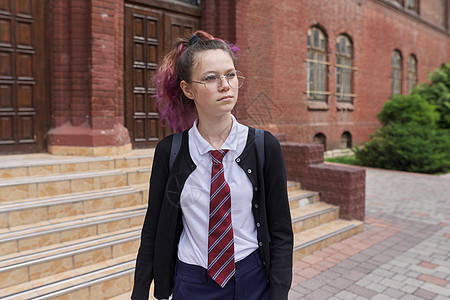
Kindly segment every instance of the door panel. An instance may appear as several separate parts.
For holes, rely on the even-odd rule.
[[[0,153],[10,153],[39,152],[45,150],[45,137],[48,127],[48,122],[46,116],[48,102],[45,95],[46,87],[46,69],[41,67],[46,57],[44,48],[45,34],[45,9],[46,1],[39,1],[23,0],[19,1],[5,0],[0,0]]]
[[[152,79],[155,74],[158,61],[161,57],[171,46],[175,39],[198,28],[200,19],[193,17],[186,17],[169,14],[166,10],[141,5],[125,4],[125,97],[126,125],[130,133],[134,148],[141,148],[154,147],[157,142],[172,132],[171,128],[161,124],[154,96],[156,92]]]

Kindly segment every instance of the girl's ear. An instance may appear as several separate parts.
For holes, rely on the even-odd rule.
[[[194,99],[193,90],[192,92],[191,86],[184,80],[180,82],[180,87],[182,90],[185,96],[189,99]]]

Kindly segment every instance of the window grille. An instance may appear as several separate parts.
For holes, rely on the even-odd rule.
[[[417,82],[417,61],[414,55],[412,55],[409,57],[408,64],[408,69],[407,88],[407,93],[411,93],[413,87]]]
[[[402,90],[401,84],[402,82],[402,58],[400,52],[396,49],[393,53],[392,57],[391,68],[391,97],[398,94],[401,94]]]
[[[450,27],[449,26],[448,22],[449,4],[448,0],[440,0],[439,17],[439,19],[440,25],[446,28]]]
[[[407,8],[410,10],[412,10],[418,13],[419,13],[419,0],[407,0]]]
[[[343,102],[352,102],[352,98],[355,96],[353,92],[353,73],[354,69],[353,64],[353,48],[352,44],[350,40],[347,36],[343,35],[339,35],[337,38],[336,49],[336,57],[337,61],[336,68],[336,90],[337,100]]]
[[[307,55],[307,93],[308,99],[313,100],[326,101],[329,94],[327,90],[327,76],[328,66],[326,48],[327,41],[324,33],[318,27],[313,27],[308,30]]]

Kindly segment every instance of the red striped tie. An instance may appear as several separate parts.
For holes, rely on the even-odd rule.
[[[228,150],[213,150],[208,152],[210,153],[212,160],[211,184],[210,193],[209,237],[208,238],[208,275],[223,288],[230,279],[234,276],[235,272],[234,245],[234,239],[231,215],[231,197],[229,185],[225,181],[223,164],[222,160]]]

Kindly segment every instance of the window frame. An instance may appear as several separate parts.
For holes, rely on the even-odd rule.
[[[406,0],[405,3],[405,8],[412,11],[416,12],[418,15],[420,11],[420,0]]]
[[[313,143],[316,144],[320,144],[324,146],[324,151],[328,150],[327,149],[327,139],[326,135],[322,132],[317,132],[313,137]]]
[[[354,66],[354,58],[353,43],[350,37],[346,34],[339,34],[336,39],[336,91],[335,95],[338,103],[348,103],[353,104],[353,100],[356,96],[354,93],[354,72],[356,69]],[[341,42],[344,40],[345,42],[345,49],[342,53],[342,46]]]
[[[401,53],[399,49],[395,49],[392,54],[391,59],[391,97],[395,96],[396,95],[401,95],[403,90],[402,85],[403,76],[402,72],[403,58]],[[394,63],[394,57],[397,53],[399,58],[397,61],[399,63],[397,64]],[[398,87],[398,90],[395,90],[396,87]]]
[[[407,83],[407,92],[408,94],[412,92],[412,89],[415,84],[417,84],[417,59],[415,55],[413,54],[411,54],[408,59],[408,64]],[[411,62],[413,61],[414,62],[413,69]]]
[[[307,83],[306,94],[309,101],[327,103],[330,93],[328,88],[329,88],[328,74],[330,63],[328,59],[328,39],[324,30],[318,26],[313,26],[308,29],[307,53],[307,57],[305,61],[307,65]],[[316,39],[315,35],[317,32],[317,39]],[[318,40],[317,45],[314,42]]]
[[[449,16],[449,2],[446,0],[440,0],[439,11],[439,23],[441,27],[442,25],[445,29],[449,29],[449,20],[448,22]]]
[[[353,144],[352,138],[353,140],[352,134],[348,131],[346,131],[341,134],[340,143],[339,149],[345,149],[352,148]],[[346,138],[346,146],[344,147],[342,147],[344,138]]]
[[[175,0],[176,2],[180,2],[185,4],[199,7],[201,4],[201,0]]]

